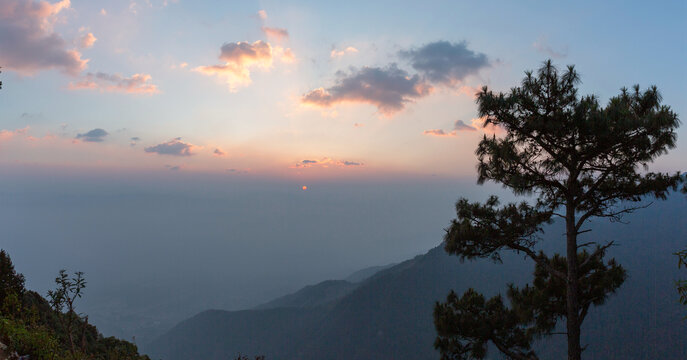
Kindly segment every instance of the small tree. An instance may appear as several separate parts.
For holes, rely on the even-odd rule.
[[[591,231],[583,226],[594,217],[620,221],[622,216],[645,206],[637,204],[648,194],[663,200],[669,189],[676,189],[680,179],[679,174],[643,172],[652,161],[675,146],[678,117],[668,106],[661,104],[661,96],[654,86],[642,92],[637,85],[631,90],[624,89],[603,108],[595,96],[578,96],[579,75],[571,65],[561,74],[549,60],[535,73],[527,72],[522,84],[506,93],[495,94],[485,86],[478,95],[477,104],[485,125],[494,125],[504,130],[504,137],[484,137],[477,148],[479,183],[494,181],[518,194],[536,197],[536,203],[500,204],[495,196],[483,204],[461,199],[456,203],[457,218],[453,220],[445,235],[445,250],[464,259],[489,258],[500,263],[502,251],[508,250],[523,254],[535,262],[534,283],[521,289],[511,285],[508,291],[509,309],[500,296],[487,300],[472,289],[460,297],[453,293],[435,308],[435,324],[439,335],[435,344],[444,359],[485,358],[487,342],[491,342],[502,352],[512,359],[537,359],[531,348],[533,338],[552,333],[558,321],[565,318],[569,360],[579,360],[583,349],[580,343],[580,329],[591,305],[600,305],[625,281],[625,270],[612,259],[604,260],[608,248],[614,244],[615,239],[602,244],[597,241],[578,242],[579,235]],[[565,224],[565,255],[546,255],[538,246],[543,227],[555,218],[561,218]]]
[[[77,352],[75,342],[75,325],[80,322],[81,316],[75,312],[75,303],[77,299],[82,297],[83,291],[86,285],[86,282],[82,272],[75,272],[73,277],[70,279],[65,270],[60,270],[59,275],[55,280],[58,288],[48,291],[48,295],[49,301],[52,307],[58,314],[59,320],[67,336],[70,351],[73,358],[76,358]],[[83,319],[83,326],[81,335],[82,341],[81,347],[82,353],[85,349],[85,341],[84,337],[87,324],[87,317]]]

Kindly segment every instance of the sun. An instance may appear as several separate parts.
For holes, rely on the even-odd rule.
[[[304,185],[303,187],[302,185],[302,190],[304,190],[304,191],[308,189],[308,187]]]

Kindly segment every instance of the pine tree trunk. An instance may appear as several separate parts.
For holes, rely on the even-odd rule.
[[[580,331],[581,325],[579,315],[580,304],[579,303],[579,275],[577,251],[577,233],[575,227],[575,209],[571,200],[566,207],[566,230],[567,252],[567,328],[568,354],[568,360],[581,360]]]

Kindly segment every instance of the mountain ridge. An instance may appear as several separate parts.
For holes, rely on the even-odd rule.
[[[378,272],[327,306],[318,305],[298,308],[255,309],[242,312],[215,311],[206,318],[191,318],[157,340],[145,349],[157,358],[180,360],[196,358],[221,359],[239,352],[266,355],[268,359],[361,359],[435,359],[439,354],[433,349],[434,333],[432,311],[435,301],[443,301],[451,288],[459,294],[471,286],[488,296],[504,292],[506,283],[523,284],[531,280],[533,265],[520,255],[504,252],[502,264],[496,265],[488,261],[462,261],[454,256],[450,256],[439,246],[423,254]],[[687,200],[674,197],[668,201],[652,206],[652,211],[629,217],[630,225],[594,224],[594,239],[622,239],[620,246],[614,248],[611,254],[628,269],[629,278],[616,295],[612,296],[606,305],[591,310],[583,327],[583,341],[589,346],[585,353],[588,359],[672,359],[687,354],[687,322],[682,321],[684,310],[678,303],[673,281],[680,274],[671,253],[682,247],[687,235],[687,225],[682,220],[682,214],[687,213]],[[541,358],[564,358],[564,338],[552,336],[538,341],[537,346]],[[561,225],[554,223],[546,232],[545,250],[556,250],[560,245],[556,238],[563,233]],[[204,337],[221,336],[222,341],[207,341]],[[255,331],[252,326],[263,327],[262,333]],[[177,350],[167,351],[171,343]],[[498,356],[495,350],[490,356]]]

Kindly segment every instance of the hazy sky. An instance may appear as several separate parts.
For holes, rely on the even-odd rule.
[[[473,95],[483,84],[502,91],[518,84],[525,69],[533,69],[549,57],[559,65],[575,64],[582,75],[582,92],[597,94],[604,102],[624,86],[657,84],[667,102],[680,114],[685,114],[687,34],[685,2],[511,2],[424,2],[226,1],[63,1],[1,0],[0,5],[0,62],[4,87],[0,96],[0,164],[28,164],[94,172],[112,169],[135,172],[144,169],[220,173],[235,176],[250,173],[261,176],[309,180],[315,178],[369,178],[385,174],[459,176],[474,174],[474,148],[486,129],[480,128]],[[666,168],[676,167],[687,152],[685,128],[679,130],[679,149],[661,162]]]
[[[666,103],[685,119],[687,86],[687,3],[683,1],[570,1],[566,2],[516,1],[202,1],[174,0],[68,1],[0,0],[0,200],[1,247],[9,250],[19,270],[27,275],[29,287],[45,293],[59,268],[85,271],[90,282],[88,297],[96,324],[112,327],[115,320],[139,312],[149,315],[165,301],[171,301],[163,315],[187,316],[208,307],[245,308],[313,282],[344,276],[363,267],[402,260],[438,245],[453,213],[453,202],[462,195],[481,201],[498,186],[475,186],[475,149],[481,137],[499,130],[481,128],[473,95],[483,84],[502,92],[519,83],[525,70],[535,69],[549,57],[560,67],[574,63],[582,77],[581,92],[597,94],[604,103],[624,86],[657,84]],[[678,147],[655,163],[655,170],[687,170],[687,125],[678,130]],[[127,337],[136,330],[106,330]]]

